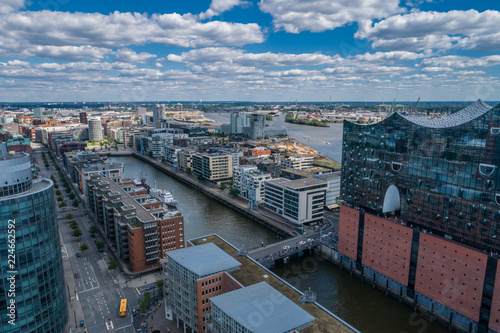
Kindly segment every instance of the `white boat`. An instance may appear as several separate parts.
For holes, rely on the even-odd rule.
[[[154,188],[150,188],[149,193],[151,196],[157,199],[170,206],[176,207],[178,203],[178,201],[174,199],[172,192],[156,188],[156,181],[155,184]]]

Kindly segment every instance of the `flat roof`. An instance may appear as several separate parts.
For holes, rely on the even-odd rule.
[[[276,179],[268,180],[265,182],[269,182],[274,184],[279,185],[293,189],[298,189],[311,186],[322,185],[327,185],[327,182],[325,180],[314,178],[305,178],[293,180],[289,180],[284,178],[280,178]]]
[[[261,282],[253,285],[210,298],[211,303],[218,307],[225,313],[240,324],[252,332],[259,333],[286,332],[309,325],[315,318],[266,282]],[[260,314],[256,322],[256,314]]]
[[[184,248],[167,252],[167,256],[194,273],[201,277],[213,274],[218,272],[232,270],[237,268],[242,264],[213,243],[206,243],[206,244]]]

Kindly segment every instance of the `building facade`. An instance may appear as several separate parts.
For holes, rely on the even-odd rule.
[[[230,133],[233,134],[241,134],[243,133],[243,129],[245,126],[249,126],[249,120],[248,113],[242,112],[236,112],[231,114],[230,119]]]
[[[202,175],[204,179],[211,181],[216,182],[231,180],[233,175],[232,160],[232,154],[206,153],[204,154],[198,153],[192,155],[192,169],[195,174]]]
[[[88,120],[89,140],[89,141],[94,142],[98,142],[103,140],[103,129],[100,118],[92,118]]]
[[[286,218],[290,221],[297,225],[307,224],[317,222],[322,222],[323,218],[325,194],[329,184],[326,181],[314,178],[308,178],[293,180],[282,178],[265,180],[265,206],[270,209]]]
[[[0,237],[0,255],[2,262],[0,269],[0,332],[66,332],[68,317],[65,285],[55,202],[53,184],[51,180],[32,177],[30,158],[26,153],[7,154],[6,146],[3,142],[0,146],[0,184],[0,228],[4,231]],[[9,324],[8,314],[13,300],[15,304],[15,325]],[[9,267],[8,259],[13,253],[16,259],[13,267]],[[9,251],[10,239],[15,239],[15,252]],[[7,278],[15,274],[15,281],[12,285]],[[15,296],[9,295],[13,289]],[[14,229],[15,233],[7,232]],[[7,237],[14,234],[15,238]]]
[[[265,195],[265,181],[271,179],[271,175],[269,173],[265,173],[261,171],[255,166],[246,165],[244,166],[240,166],[236,168],[233,177],[233,187],[239,190],[239,195],[245,198],[259,202],[263,202]]]
[[[294,157],[291,157],[287,159],[282,159],[281,162],[281,167],[284,169],[296,169],[300,170],[313,167],[312,166],[312,157],[310,156],[298,156]]]
[[[341,207],[339,227],[339,250],[345,263],[352,265],[366,274],[413,299],[414,303],[449,319],[451,325],[474,332],[500,331],[500,280],[497,262],[500,243],[498,237],[500,230],[500,106],[492,107],[479,101],[449,116],[430,119],[414,116],[404,116],[394,113],[379,123],[365,126],[344,122],[341,195],[346,204]]]

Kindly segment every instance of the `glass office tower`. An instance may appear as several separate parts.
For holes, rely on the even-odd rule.
[[[487,251],[500,252],[500,105],[492,107],[479,100],[473,104],[449,116],[431,119],[415,116],[403,116],[394,112],[381,122],[371,125],[359,125],[344,121],[344,134],[342,154],[342,197],[348,203],[378,216],[395,216],[410,224],[420,227],[440,235]]]
[[[30,157],[24,153],[8,154],[5,143],[1,143],[0,148],[0,275],[0,332],[64,332],[68,321],[66,297],[60,242],[52,180],[33,178],[31,168]],[[12,304],[15,300],[15,325],[9,323],[11,311],[8,307]],[[15,252],[8,246],[13,242],[8,231],[15,230]],[[15,257],[15,263],[9,260],[13,253]],[[14,276],[15,280],[9,280],[9,276]]]

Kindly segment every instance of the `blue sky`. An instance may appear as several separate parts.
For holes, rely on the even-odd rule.
[[[115,1],[79,0],[0,0],[0,102],[57,101],[254,101],[301,102],[314,101],[404,101],[449,101],[500,100],[500,4],[483,1],[418,0],[239,0],[186,1],[128,0]]]

